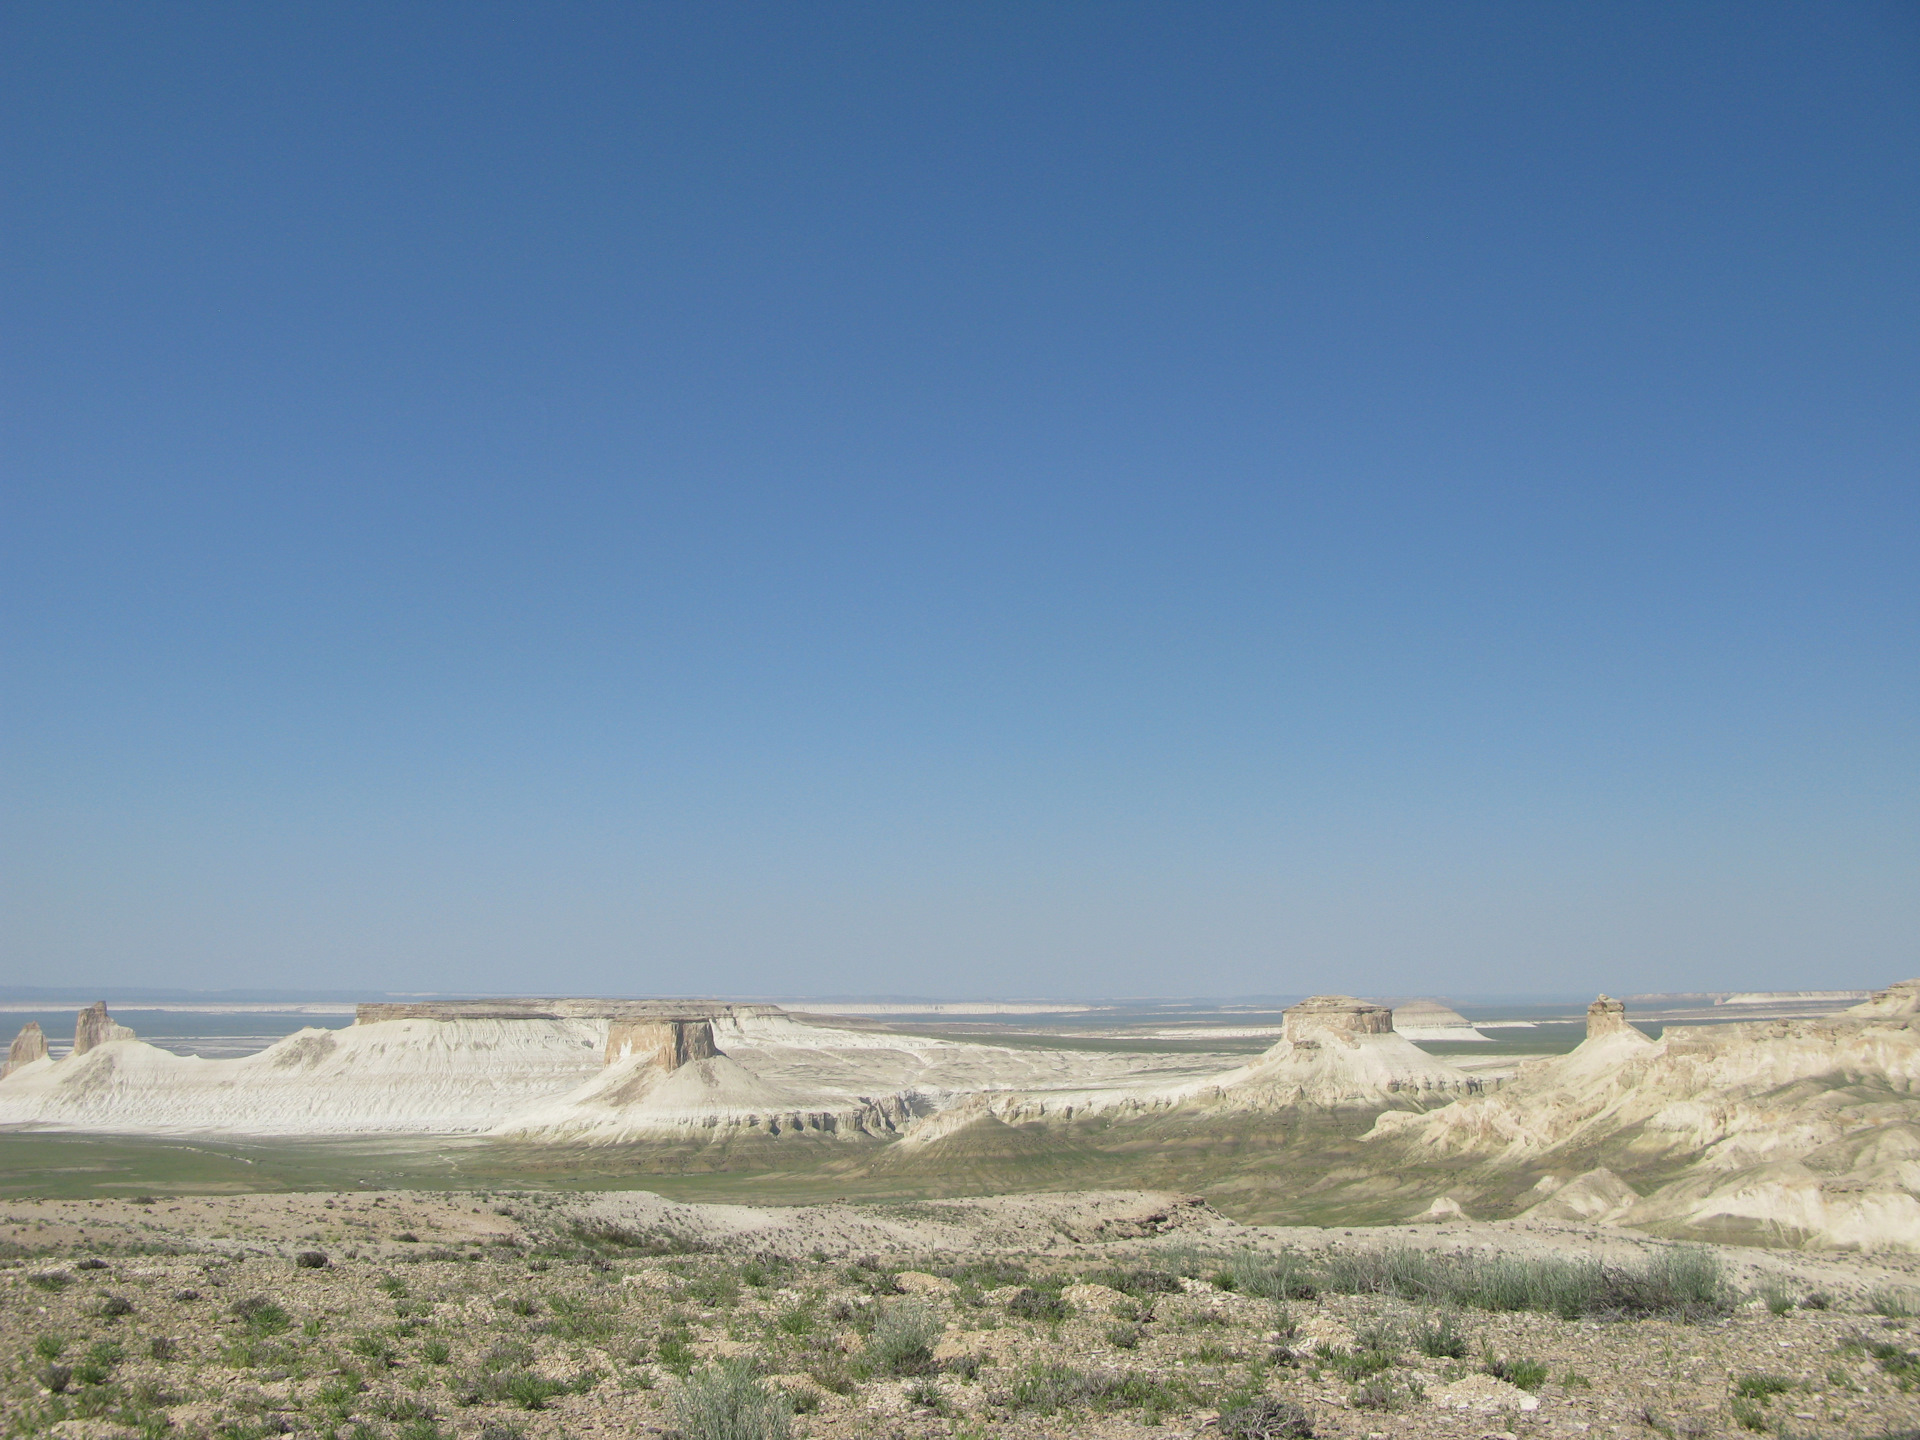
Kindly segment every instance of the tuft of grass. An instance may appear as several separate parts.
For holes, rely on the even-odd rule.
[[[1768,1403],[1773,1396],[1790,1392],[1794,1387],[1794,1382],[1782,1376],[1763,1373],[1748,1373],[1737,1378],[1733,1386],[1733,1393],[1738,1397],[1755,1400],[1763,1404]]]
[[[1891,1343],[1877,1342],[1866,1346],[1867,1353],[1872,1356],[1904,1392],[1920,1386],[1920,1355]]]
[[[1423,1315],[1411,1332],[1410,1338],[1414,1348],[1426,1357],[1461,1359],[1467,1355],[1469,1346],[1468,1337],[1459,1325],[1456,1313],[1449,1309]]]
[[[292,1327],[292,1318],[285,1309],[268,1297],[255,1295],[237,1302],[230,1312],[243,1322],[251,1336],[263,1338],[284,1333]]]
[[[450,1358],[450,1348],[447,1342],[439,1338],[429,1338],[422,1343],[421,1354],[426,1363],[434,1365],[446,1364]]]
[[[1545,1364],[1529,1359],[1509,1359],[1489,1358],[1485,1365],[1488,1373],[1517,1387],[1530,1392],[1538,1390],[1547,1380],[1548,1370]]]
[[[554,1296],[549,1300],[550,1317],[543,1328],[548,1332],[569,1340],[602,1341],[614,1336],[619,1326],[619,1316],[610,1306],[597,1298],[563,1294]]]
[[[791,1430],[790,1403],[784,1395],[763,1383],[750,1363],[736,1358],[692,1372],[677,1384],[669,1401],[675,1429],[687,1440],[787,1440]]]
[[[65,1351],[67,1342],[60,1336],[48,1332],[37,1336],[33,1344],[33,1351],[41,1359],[49,1362],[58,1359]]]
[[[697,1359],[687,1331],[679,1328],[670,1328],[662,1333],[657,1343],[656,1352],[660,1363],[671,1372],[683,1376],[690,1372]]]
[[[1873,1313],[1890,1318],[1912,1318],[1916,1313],[1916,1296],[1914,1291],[1894,1288],[1883,1288],[1871,1292],[1867,1298],[1868,1309]]]
[[[1757,1433],[1765,1433],[1771,1428],[1763,1409],[1751,1400],[1736,1398],[1731,1403],[1729,1408],[1735,1422],[1743,1429]]]
[[[930,1377],[921,1377],[906,1388],[905,1397],[910,1405],[929,1410],[943,1417],[949,1414],[951,1408],[944,1393],[936,1380]]]
[[[921,1375],[933,1367],[932,1349],[944,1330],[943,1322],[930,1306],[918,1301],[905,1300],[878,1307],[865,1352],[877,1367],[895,1375]]]
[[[1015,1379],[1009,1398],[1014,1409],[1045,1414],[1080,1407],[1102,1412],[1123,1409],[1140,1409],[1148,1419],[1193,1407],[1197,1397],[1184,1380],[1107,1370],[1086,1373],[1064,1365],[1034,1366]]]
[[[1760,1286],[1757,1293],[1769,1311],[1776,1316],[1783,1316],[1792,1312],[1796,1306],[1795,1298],[1782,1283],[1775,1281],[1771,1281]]]
[[[1131,1350],[1138,1347],[1145,1332],[1142,1326],[1132,1323],[1117,1323],[1106,1328],[1105,1337],[1108,1342],[1118,1348]]]
[[[1027,1287],[1017,1292],[1007,1303],[1008,1313],[1014,1317],[1052,1323],[1065,1320],[1071,1316],[1071,1308],[1057,1291]]]
[[[811,1308],[805,1305],[795,1305],[781,1312],[774,1320],[774,1328],[781,1334],[798,1337],[812,1333],[816,1326],[817,1318]]]
[[[525,1410],[534,1411],[544,1409],[548,1400],[554,1396],[563,1393],[569,1388],[565,1383],[549,1379],[531,1371],[515,1371],[500,1377],[500,1388],[506,1397]]]

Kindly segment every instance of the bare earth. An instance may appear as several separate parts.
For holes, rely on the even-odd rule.
[[[1187,1436],[1224,1433],[1216,1415],[1262,1395],[1294,1403],[1317,1436],[1920,1434],[1916,1323],[1888,1310],[1920,1309],[1920,1257],[1714,1248],[1734,1303],[1705,1316],[1614,1320],[1467,1309],[1452,1313],[1459,1356],[1421,1354],[1419,1331],[1443,1316],[1397,1297],[1330,1292],[1278,1302],[1219,1284],[1286,1255],[1307,1275],[1332,1255],[1398,1246],[1526,1257],[1592,1254],[1629,1267],[1666,1248],[1618,1229],[1524,1221],[1436,1224],[1350,1231],[1237,1226],[1191,1196],[1122,1191],[800,1208],[676,1204],[648,1194],[358,1192],[129,1200],[5,1202],[0,1219],[0,1408],[8,1435],[255,1440],[278,1434],[364,1440],[634,1436],[666,1431],[682,1374],[740,1356],[793,1402],[795,1434],[817,1436]],[[888,1352],[884,1336],[926,1324],[925,1351]]]

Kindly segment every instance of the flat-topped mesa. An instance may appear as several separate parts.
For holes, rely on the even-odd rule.
[[[1392,1033],[1393,1017],[1390,1008],[1343,995],[1313,996],[1283,1012],[1283,1038],[1295,1044],[1316,1045],[1329,1036],[1342,1040],[1351,1035]]]
[[[363,1002],[356,1006],[356,1025],[411,1019],[442,1020],[706,1020],[784,1015],[781,1006],[698,1000],[631,1000],[580,998],[503,998],[465,1001]]]
[[[1624,1002],[1601,993],[1587,1008],[1587,1025],[1586,1034],[1588,1039],[1627,1030]]]
[[[716,1057],[720,1053],[715,1045],[711,1020],[695,1018],[668,1018],[644,1020],[614,1020],[610,1024],[604,1063],[609,1065],[633,1055],[651,1055],[650,1060],[643,1062],[668,1074],[692,1061]]]
[[[36,1061],[47,1057],[48,1049],[43,1031],[37,1021],[28,1020],[12,1043],[4,1066],[0,1068],[0,1078]]]
[[[81,1011],[77,1017],[74,1043],[72,1053],[76,1057],[110,1041],[135,1039],[135,1033],[131,1028],[118,1024],[111,1019],[104,1001],[100,1001]]]

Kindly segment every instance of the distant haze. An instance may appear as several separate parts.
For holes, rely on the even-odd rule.
[[[1920,12],[1909,6],[398,6],[82,6],[22,2],[0,13],[0,173],[8,211],[0,381],[0,984],[326,991],[994,997],[1557,994],[1874,987],[1920,968]]]

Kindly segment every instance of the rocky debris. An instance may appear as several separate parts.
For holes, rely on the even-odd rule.
[[[0,1079],[38,1060],[47,1058],[48,1050],[44,1034],[38,1022],[29,1020],[22,1028],[11,1044],[5,1065],[0,1070]]]
[[[1514,1410],[1530,1412],[1539,1409],[1540,1401],[1538,1397],[1504,1380],[1488,1374],[1471,1374],[1429,1391],[1427,1397],[1430,1403],[1441,1408],[1486,1413]]]
[[[105,1001],[99,1001],[80,1012],[77,1018],[72,1056],[81,1056],[101,1045],[114,1041],[132,1040],[137,1037],[131,1028],[118,1024],[111,1019]]]

